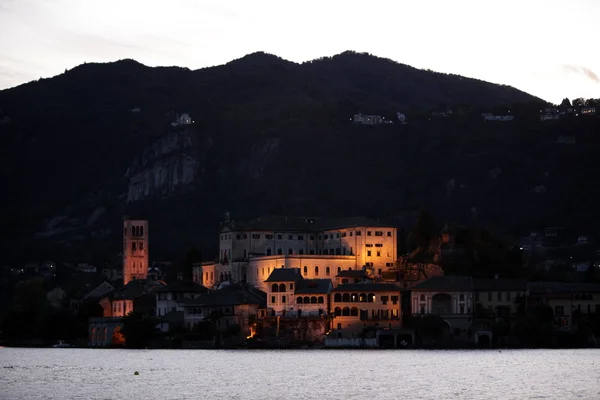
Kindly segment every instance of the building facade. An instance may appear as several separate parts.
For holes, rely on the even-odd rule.
[[[149,255],[148,240],[149,236],[147,220],[125,220],[123,231],[123,281],[125,286],[133,279],[141,280],[147,278],[149,265]]]
[[[332,279],[342,271],[369,269],[376,275],[380,275],[394,267],[397,256],[397,229],[393,226],[365,218],[350,218],[333,220],[299,217],[263,217],[244,223],[225,221],[219,235],[219,256],[216,262],[203,264],[200,272],[193,274],[205,286],[210,287],[222,281],[246,282],[266,292],[267,288],[264,283],[274,269],[281,268],[299,268],[304,279]]]

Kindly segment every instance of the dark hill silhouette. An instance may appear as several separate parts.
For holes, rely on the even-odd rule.
[[[81,65],[53,78],[36,81],[0,92],[0,107],[11,122],[0,125],[0,171],[5,190],[0,211],[4,250],[30,252],[42,243],[62,250],[84,249],[83,257],[119,248],[122,214],[147,215],[151,221],[153,258],[176,256],[193,244],[202,244],[204,254],[211,254],[222,213],[228,209],[237,220],[263,214],[407,216],[427,206],[437,218],[470,221],[475,213],[481,223],[492,223],[507,229],[555,220],[589,221],[596,211],[582,191],[596,189],[594,155],[598,146],[597,119],[574,119],[541,125],[537,114],[543,101],[516,89],[463,77],[422,70],[365,54],[350,52],[301,64],[290,62],[260,51],[219,66],[192,71],[177,67],[150,68],[132,60]],[[357,112],[380,114],[392,120],[398,111],[409,115],[409,125],[355,126],[348,120]],[[513,124],[482,123],[480,112],[488,110],[508,111],[509,107],[518,118]],[[428,112],[450,108],[463,111],[450,118],[431,119]],[[188,126],[170,126],[177,114],[188,113],[196,122]],[[577,134],[577,145],[556,146],[557,135]],[[533,194],[532,189],[545,184],[546,194]]]

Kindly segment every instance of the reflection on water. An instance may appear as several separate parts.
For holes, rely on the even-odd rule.
[[[295,351],[143,350],[60,349],[26,349],[4,348],[0,350],[0,399],[161,399],[374,399],[553,399],[600,399],[600,350],[516,350],[490,351],[420,351],[336,350]]]

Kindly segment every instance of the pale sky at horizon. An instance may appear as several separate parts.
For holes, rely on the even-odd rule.
[[[504,0],[496,6],[484,6],[483,0],[378,1],[314,1],[172,0],[166,1],[134,0],[0,0],[0,90],[43,77],[52,77],[85,62],[109,62],[129,57],[149,66],[180,66],[195,69],[222,64],[256,51],[265,51],[295,62],[301,62],[350,50],[369,53],[416,67],[461,75],[512,86],[557,104],[565,97],[600,98],[600,0]]]

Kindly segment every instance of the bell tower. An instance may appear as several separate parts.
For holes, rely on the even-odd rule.
[[[149,256],[148,239],[149,235],[148,228],[148,220],[131,220],[126,218],[124,221],[123,238],[123,279],[125,285],[133,279],[146,279],[149,267]]]

